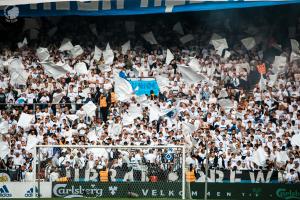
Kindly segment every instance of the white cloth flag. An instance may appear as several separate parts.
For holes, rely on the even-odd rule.
[[[67,118],[73,122],[74,121],[79,118],[76,114],[71,114],[73,115],[66,115]]]
[[[9,151],[9,147],[8,142],[0,141],[0,158],[3,159],[8,155],[10,150]]]
[[[121,46],[122,50],[122,54],[126,55],[124,54],[126,54],[129,49],[130,51],[130,41],[127,41],[126,43]]]
[[[173,59],[174,59],[174,55],[172,53],[168,48],[167,50],[166,63],[168,66]]]
[[[113,64],[114,56],[114,54],[112,50],[110,49],[106,49],[108,50],[103,51],[103,56],[105,63],[105,64],[109,65]]]
[[[158,44],[151,30],[150,32],[143,34],[142,35],[143,38],[148,42],[153,45],[156,44]]]
[[[218,55],[222,55],[223,50],[227,48],[228,48],[228,46],[227,42],[225,38],[221,38],[223,39],[212,40],[212,44],[217,52]]]
[[[126,80],[118,76],[116,76],[114,77],[115,87],[115,92],[118,100],[122,102],[129,101],[132,96],[134,92],[133,91],[131,84]]]
[[[95,47],[93,59],[97,61],[99,61],[100,60],[102,55],[102,51],[96,46]]]
[[[225,50],[224,58],[227,59],[229,58],[231,54],[230,51]]]
[[[82,106],[82,107],[84,111],[88,116],[92,118],[94,115],[95,117],[95,112],[97,108],[95,104],[91,101],[88,102],[88,103]]]
[[[253,162],[259,166],[264,166],[264,165],[266,161],[266,157],[265,152],[263,147],[259,147],[255,152],[254,150],[253,158]]]
[[[291,138],[291,142],[292,146],[299,146],[300,148],[300,134],[296,134]]]
[[[19,49],[27,45],[28,44],[27,40],[26,36],[22,42],[18,42],[18,44],[17,45]]]
[[[215,40],[222,39],[222,36],[219,35],[215,33],[213,33],[213,35],[211,37],[209,44],[213,45],[212,44],[212,40]]]
[[[109,42],[108,42],[106,46],[106,49],[104,50],[111,50],[111,48]]]
[[[273,65],[273,71],[274,73],[278,73],[280,74],[285,72],[286,68],[286,66],[287,58],[283,56],[275,56],[275,57],[274,61],[272,65]]]
[[[64,93],[55,93],[54,92],[53,97],[52,103],[55,104],[59,103],[61,100],[65,95]]]
[[[125,21],[125,27],[127,32],[134,32],[135,30],[135,21]]]
[[[9,125],[8,121],[2,121],[0,124],[0,134],[7,134],[8,133]]]
[[[201,74],[198,74],[192,69],[190,67],[178,66],[178,70],[182,75],[183,80],[188,84],[193,84],[198,83],[202,81],[207,81],[208,79],[205,75]]]
[[[79,45],[75,45],[70,51],[70,53],[73,59],[74,58],[75,58],[79,56],[84,53],[84,52],[81,46]]]
[[[149,122],[151,122],[159,119],[160,115],[159,114],[160,110],[156,105],[152,106],[154,105],[150,106],[149,107]]]
[[[49,59],[50,55],[48,49],[46,48],[39,47],[36,52],[36,54],[40,61],[43,62]]]
[[[285,164],[287,160],[288,162],[289,158],[286,151],[279,151],[281,152],[276,152],[275,154],[276,162],[280,163],[284,163]]]
[[[290,40],[291,44],[292,51],[296,53],[300,53],[299,44],[297,40],[293,39]]]
[[[98,36],[98,34],[96,24],[90,24],[89,27],[92,33],[96,36]]]
[[[182,44],[184,44],[193,40],[194,38],[195,37],[191,34],[188,34],[184,36],[179,39]]]
[[[20,59],[16,58],[17,59],[13,59],[9,64],[9,68],[8,69],[10,76],[10,84],[14,85],[18,84],[19,85],[26,85],[27,80],[29,75],[30,74],[26,72],[25,68]]]
[[[69,51],[73,49],[74,47],[70,40],[66,39],[64,39],[59,49],[59,51],[63,52],[64,51]]]
[[[80,75],[88,74],[88,72],[87,68],[86,63],[82,62],[79,62],[75,64],[74,69],[77,74]]]
[[[229,99],[220,99],[222,100],[218,100],[218,104],[223,108],[226,110],[229,110],[233,108],[234,106],[233,102]]]
[[[38,144],[39,141],[37,137],[35,136],[29,135],[27,139],[27,145],[25,149],[27,150],[25,151],[29,151],[33,149],[36,144]]]
[[[198,73],[199,71],[200,73],[200,64],[197,58],[192,58],[188,64],[190,68],[191,66],[191,69]]]
[[[247,50],[250,50],[255,47],[256,43],[254,38],[252,37],[248,37],[241,40],[241,41],[243,45],[244,45]]]
[[[270,87],[273,87],[276,81],[277,81],[278,75],[277,73],[273,75],[269,75],[269,79],[270,79],[268,83],[269,88]]]
[[[291,52],[290,58],[290,62],[292,62],[296,60],[299,60],[300,58],[300,54],[294,53],[296,52]]]
[[[177,22],[173,27],[173,31],[174,31],[182,35],[184,35],[184,32],[182,26],[180,22]]]
[[[22,113],[18,121],[17,126],[20,127],[26,128],[29,127],[34,118],[34,115],[23,113]]]
[[[169,81],[170,83],[169,79],[163,76],[157,75],[155,78],[159,87],[160,90],[163,91],[167,91],[169,86]]]
[[[73,72],[73,70],[68,64],[60,62],[56,63],[50,62],[44,62],[40,64],[44,67],[45,72],[47,75],[56,79],[58,79],[64,76],[68,72]]]

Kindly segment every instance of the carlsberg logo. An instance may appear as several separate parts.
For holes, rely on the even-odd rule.
[[[53,188],[53,194],[58,197],[81,197],[89,195],[94,196],[102,196],[103,192],[103,189],[96,188],[94,184],[90,185],[90,187],[82,187],[81,185],[75,186],[73,185],[69,187],[67,187],[67,184],[56,184]]]
[[[294,191],[290,190],[287,191],[287,190],[283,188],[279,188],[278,190],[277,188],[276,195],[278,197],[286,200],[293,199],[300,199],[300,192],[298,190]]]

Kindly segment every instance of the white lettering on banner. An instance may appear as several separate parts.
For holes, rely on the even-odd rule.
[[[95,11],[99,10],[99,2],[95,1],[90,1],[92,2],[77,2],[78,8],[78,10],[91,11]],[[104,3],[106,1],[103,1],[103,5]]]
[[[146,190],[142,189],[142,192],[144,196],[147,196],[149,190]]]
[[[224,172],[220,171],[221,170],[216,170],[215,172],[218,176],[219,177],[215,179],[215,182],[223,182],[224,176]]]
[[[157,190],[152,190],[152,196],[157,196]]]
[[[56,3],[56,10],[70,10],[70,2],[66,2],[68,1],[64,2],[60,2]]]
[[[171,189],[168,193],[168,196],[175,196],[174,193],[173,189],[172,191]]]
[[[191,196],[198,196],[198,192],[196,191],[192,191],[191,194]]]
[[[269,183],[270,181],[270,179],[272,175],[272,171],[269,171],[267,174],[266,181],[264,175],[262,171],[260,171],[257,173],[257,177],[255,179],[255,176],[254,172],[249,172],[251,181],[253,183],[258,182],[265,183]]]
[[[161,6],[162,2],[162,0],[155,0],[154,2],[154,6],[157,7],[157,6]]]
[[[166,6],[165,12],[168,13],[168,12],[172,12],[174,7],[174,6],[185,5],[185,0],[166,0],[165,4]]]
[[[140,7],[143,8],[148,7],[149,3],[148,0],[141,0],[141,2]]]
[[[234,180],[235,184],[237,182],[241,182],[241,178],[235,178]],[[237,174],[242,174],[242,171],[236,171],[232,173],[235,173],[235,177]]]

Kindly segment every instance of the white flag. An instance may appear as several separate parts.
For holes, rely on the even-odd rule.
[[[36,52],[36,54],[40,61],[43,62],[49,59],[50,57],[50,56],[49,52],[47,48],[39,47]]]
[[[215,33],[213,33],[213,35],[211,37],[209,44],[213,45],[212,44],[212,40],[215,40],[222,39],[222,36],[219,35]]]
[[[34,117],[34,115],[23,113],[22,113],[18,121],[17,126],[19,126],[25,128],[26,128],[30,126],[32,121],[33,121]]]
[[[259,166],[263,166],[264,165],[266,161],[266,157],[265,152],[263,147],[259,147],[255,152],[254,150],[253,158],[253,162]]]
[[[291,44],[292,51],[296,53],[300,53],[299,44],[297,40],[293,39],[290,40]]]
[[[58,104],[65,95],[64,93],[55,93],[54,92],[53,97],[52,103],[54,104]]]
[[[106,50],[111,50],[111,48],[109,42],[108,42],[106,46]]]
[[[88,74],[88,72],[87,68],[86,63],[82,62],[79,62],[75,64],[74,69],[78,75]]]
[[[228,46],[227,42],[225,38],[221,38],[223,39],[212,40],[212,44],[217,52],[218,55],[221,55],[224,49],[228,48]]]
[[[0,158],[3,159],[9,154],[10,149],[8,143],[9,142],[0,141]]]
[[[255,44],[255,39],[252,37],[247,37],[249,38],[245,38],[241,40],[242,44],[244,45],[247,50],[250,50],[255,47],[256,43]]]
[[[122,47],[122,54],[126,55],[124,54],[126,54],[129,49],[130,51],[130,41],[128,41],[120,47]]]
[[[300,133],[296,134],[291,138],[291,142],[292,146],[299,146],[300,148],[300,134],[298,134]]]
[[[260,91],[262,91],[266,90],[266,85],[267,87],[266,80],[261,73],[261,79],[260,77],[259,85]]]
[[[227,59],[230,57],[231,53],[229,51],[225,50],[224,58]]]
[[[198,73],[199,71],[200,73],[200,64],[197,58],[192,58],[188,64],[189,68],[190,66],[192,70]]]
[[[29,73],[27,73],[23,64],[21,60],[16,58],[9,63],[9,66],[8,70],[10,75],[10,84],[13,85],[26,85],[27,80],[29,75]]]
[[[154,44],[158,44],[152,32],[153,31],[143,34],[142,35],[143,38],[151,44],[154,45]]]
[[[66,75],[67,72],[73,72],[73,70],[68,64],[60,62],[56,63],[50,62],[44,62],[40,64],[44,67],[45,72],[47,75],[56,79],[58,79]]]
[[[287,58],[283,56],[275,56],[275,57],[274,61],[272,65],[273,65],[273,71],[274,73],[278,73],[280,74],[285,72],[286,68],[286,66]]]
[[[103,56],[105,63],[106,64],[110,65],[113,64],[114,56],[114,54],[112,50],[111,49],[103,51]]]
[[[18,42],[18,44],[17,44],[19,49],[27,45],[28,44],[27,40],[26,36],[22,42]]]
[[[69,51],[73,49],[74,47],[71,42],[70,40],[66,39],[64,39],[59,49],[59,51],[63,52],[64,51]]]
[[[95,47],[93,59],[97,61],[99,61],[100,60],[102,55],[102,51],[96,46]]]
[[[292,62],[296,60],[299,60],[300,58],[300,54],[294,53],[296,52],[291,52],[290,58],[290,62]]]
[[[182,75],[183,80],[188,84],[198,83],[202,81],[207,81],[208,79],[208,77],[204,76],[206,75],[196,73],[193,69],[189,67],[179,66],[178,65],[178,70]]]
[[[95,104],[91,101],[88,102],[88,103],[82,106],[82,107],[84,111],[88,116],[92,118],[94,115],[95,117],[95,112],[97,108]]]
[[[118,76],[116,76],[114,77],[115,87],[115,92],[118,100],[124,102],[130,100],[130,99],[133,95],[134,92],[130,83],[126,80]]]
[[[66,117],[72,121],[74,121],[79,118],[78,117],[76,114],[71,114],[73,115],[66,115]]]
[[[84,53],[84,52],[81,46],[79,45],[75,45],[70,51],[70,53],[73,59],[74,58],[75,58],[79,56]]]
[[[184,36],[179,39],[182,44],[184,44],[193,40],[194,38],[195,37],[191,34],[188,34]]]
[[[0,124],[0,134],[7,134],[8,133],[9,125],[8,121],[2,121]]]
[[[168,48],[167,50],[166,63],[168,66],[173,59],[174,59],[174,55],[172,53]]]
[[[177,22],[173,27],[173,31],[174,31],[182,35],[184,35],[184,32],[182,26],[180,22]]]

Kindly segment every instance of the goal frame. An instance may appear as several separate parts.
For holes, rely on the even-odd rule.
[[[32,163],[33,169],[33,184],[34,188],[38,188],[38,191],[35,190],[37,189],[33,189],[33,198],[35,198],[37,194],[36,193],[36,192],[40,193],[40,179],[39,175],[37,178],[37,172],[39,172],[40,168],[40,151],[37,150],[40,148],[104,148],[125,149],[131,148],[140,149],[147,149],[154,148],[158,149],[173,148],[177,148],[182,149],[182,199],[186,199],[186,179],[185,175],[186,169],[186,149],[185,145],[163,145],[159,146],[155,145],[142,146],[132,145],[128,146],[120,145],[113,146],[99,145],[36,145],[34,146],[33,159],[33,165]],[[40,198],[40,194],[36,197]],[[38,164],[37,166],[37,162],[38,160]]]

